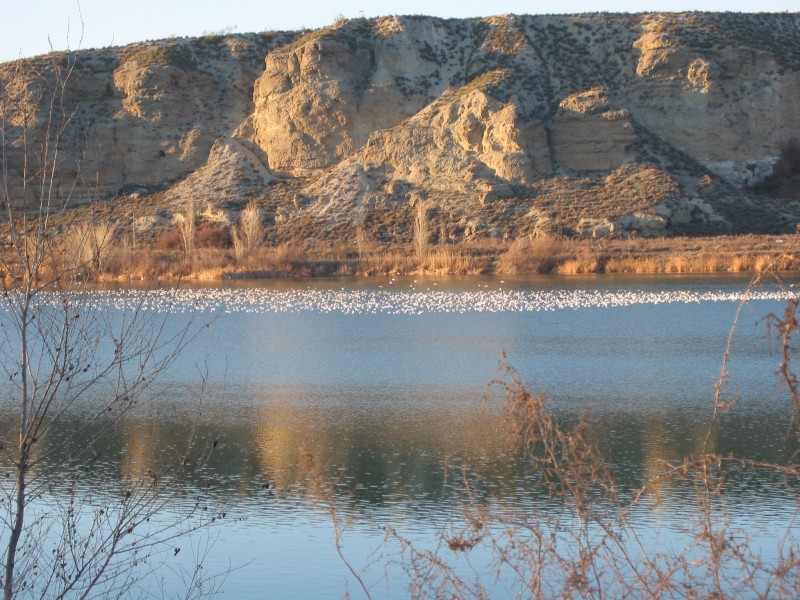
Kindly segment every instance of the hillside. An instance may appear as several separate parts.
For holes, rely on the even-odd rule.
[[[59,141],[56,195],[74,205],[110,199],[108,214],[134,224],[142,235],[169,224],[173,214],[191,200],[206,219],[231,224],[252,197],[262,205],[271,240],[352,240],[362,228],[379,242],[409,241],[414,203],[424,202],[432,224],[431,239],[454,242],[491,237],[508,239],[548,232],[576,237],[688,235],[788,232],[800,221],[800,203],[793,185],[768,185],[782,152],[800,133],[800,14],[687,13],[622,15],[506,16],[461,20],[413,17],[344,20],[322,30],[173,39],[47,56],[0,65],[0,100],[8,200],[20,209],[37,203],[33,194],[23,197],[21,179],[32,163],[31,140],[44,140],[51,117],[48,89],[66,78],[56,114],[70,117]]]

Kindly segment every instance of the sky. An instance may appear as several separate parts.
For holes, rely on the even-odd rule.
[[[0,37],[0,62],[41,54],[52,50],[105,47],[174,36],[195,36],[226,31],[244,32],[317,28],[331,24],[338,17],[371,17],[396,14],[420,14],[444,17],[470,17],[506,14],[533,14],[595,12],[685,11],[689,10],[763,12],[800,11],[800,0],[528,0],[459,0],[444,2],[428,0],[303,0],[274,2],[270,0],[141,0],[121,2],[117,0],[1,0],[6,6],[2,8],[3,22]]]

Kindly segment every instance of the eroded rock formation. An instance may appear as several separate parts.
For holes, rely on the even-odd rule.
[[[789,230],[800,217],[796,203],[755,196],[744,189],[770,175],[783,143],[800,133],[800,14],[753,15],[690,13],[633,15],[509,16],[462,20],[410,17],[350,20],[313,32],[251,34],[168,40],[0,64],[0,112],[5,138],[9,201],[22,208],[40,197],[31,185],[23,195],[20,180],[35,161],[23,161],[23,139],[42,139],[48,127],[48,89],[64,78],[63,115],[70,119],[61,134],[56,196],[73,202],[158,192],[166,209],[189,198],[235,212],[248,197],[259,198],[282,237],[335,237],[371,221],[368,215],[380,210],[388,237],[408,235],[405,217],[411,197],[421,197],[453,227],[455,239],[473,236],[517,236],[549,231],[589,236]]]

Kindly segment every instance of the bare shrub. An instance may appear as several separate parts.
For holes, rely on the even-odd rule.
[[[791,138],[782,144],[779,158],[773,167],[772,176],[778,179],[785,179],[794,177],[800,174],[800,142],[795,138]]]
[[[614,473],[597,448],[586,416],[569,423],[559,420],[548,406],[547,394],[532,394],[504,360],[496,382],[505,395],[505,411],[534,477],[540,482],[545,506],[525,514],[510,514],[470,499],[473,482],[468,465],[459,465],[467,500],[457,526],[441,532],[444,544],[438,549],[424,549],[389,526],[386,539],[399,545],[401,565],[408,579],[408,593],[411,598],[491,598],[491,592],[479,581],[466,581],[455,566],[469,560],[471,551],[491,552],[493,577],[501,579],[509,596],[538,598],[561,597],[687,597],[712,597],[716,598],[759,597],[795,598],[800,590],[800,549],[788,529],[777,564],[767,564],[760,555],[760,548],[752,546],[747,532],[733,528],[726,512],[726,496],[738,482],[759,472],[776,474],[795,485],[800,477],[795,465],[769,464],[759,460],[715,454],[709,444],[720,415],[735,405],[722,391],[727,377],[725,364],[714,397],[713,414],[704,446],[697,454],[679,463],[662,462],[641,488],[623,496],[618,492]],[[669,552],[644,546],[632,516],[639,506],[658,502],[658,491],[667,482],[695,495],[697,511],[684,516],[689,542],[683,548]],[[784,316],[771,316],[773,327],[783,342],[786,357],[780,371],[793,397],[793,438],[797,437],[800,409],[800,387],[788,366],[794,351],[793,335],[798,331],[797,312],[800,302],[790,302]]]
[[[800,381],[792,369],[798,350],[796,338],[800,330],[800,299],[789,299],[782,314],[770,314],[766,320],[781,350],[779,376],[791,397],[791,421],[786,438],[788,457],[785,464],[715,452],[722,417],[738,408],[737,398],[727,390],[734,335],[747,302],[740,304],[723,353],[720,373],[709,402],[709,415],[694,453],[680,461],[659,460],[640,487],[619,491],[613,465],[602,455],[588,416],[558,417],[545,393],[534,394],[503,357],[487,398],[500,396],[508,424],[531,478],[538,483],[537,502],[523,513],[509,513],[477,498],[471,492],[478,484],[467,463],[454,461],[447,467],[462,478],[465,502],[459,517],[439,533],[442,542],[426,549],[390,525],[384,528],[387,542],[407,579],[407,595],[412,598],[489,598],[494,593],[483,584],[499,580],[506,597],[541,598],[667,597],[710,598],[796,598],[800,593],[800,548],[792,522],[787,523],[774,558],[745,530],[735,528],[726,507],[732,494],[751,478],[767,477],[782,483],[795,498],[800,480],[796,451],[800,438]],[[694,509],[681,516],[684,537],[678,547],[666,548],[643,541],[637,511],[658,506],[665,485],[694,499]],[[469,565],[472,552],[492,555],[490,579],[464,578],[462,566]],[[337,549],[347,528],[340,526],[338,502],[330,492],[324,495],[325,507],[334,520]],[[342,557],[352,573],[358,572]]]
[[[515,240],[505,252],[498,257],[497,272],[501,274],[536,273],[549,273],[555,268],[558,262],[558,256],[561,249],[561,242],[551,237],[540,237],[533,239],[525,237]]]
[[[311,274],[311,262],[303,248],[293,243],[285,243],[275,247],[261,247],[255,252],[247,257],[240,263],[240,267],[265,276],[307,276]]]
[[[792,199],[800,199],[800,191],[797,186],[800,179],[800,142],[795,138],[791,138],[781,145],[779,157],[773,166],[772,172],[769,177],[760,182],[753,187],[755,191],[764,193],[774,196]]]
[[[71,269],[74,275],[90,274],[95,276],[103,273],[107,260],[111,253],[114,245],[117,228],[115,224],[107,222],[95,223],[83,222],[72,227],[63,237],[63,253],[60,257],[65,268]]]
[[[176,251],[182,249],[182,245],[181,234],[178,229],[172,229],[164,232],[157,238],[154,244],[154,248],[158,250]]]
[[[219,249],[230,248],[232,244],[231,235],[228,230],[221,226],[208,224],[197,229],[195,236],[195,246],[198,248],[210,248]]]
[[[376,244],[374,236],[369,232],[366,226],[364,214],[362,210],[358,215],[355,226],[355,242],[359,260],[363,260],[366,256],[374,251]]]
[[[246,247],[245,243],[239,235],[235,228],[231,232],[232,243],[234,250],[234,254],[238,262],[245,257],[246,253],[245,249]]]
[[[306,268],[309,260],[304,250],[300,247],[291,243],[287,243],[279,246],[273,250],[270,261],[271,265],[274,270],[286,273],[297,273]]]
[[[603,257],[596,251],[582,244],[574,254],[574,258],[563,260],[556,266],[555,270],[560,274],[588,274],[601,272],[604,268]]]
[[[116,278],[125,277],[131,279],[143,280],[154,274],[155,270],[155,257],[153,252],[139,249],[135,249],[127,245],[115,246],[110,253],[103,274],[109,277]]]

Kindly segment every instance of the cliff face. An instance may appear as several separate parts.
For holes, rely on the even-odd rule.
[[[206,164],[216,140],[226,140],[253,110],[253,83],[263,70],[263,59],[271,48],[285,44],[294,34],[250,35],[143,43],[125,47],[80,52],[70,55],[52,55],[0,65],[0,116],[6,137],[7,171],[11,178],[11,200],[32,202],[35,189],[29,189],[28,198],[22,198],[19,192],[25,155],[22,151],[22,137],[34,140],[53,139],[57,128],[61,151],[57,173],[58,197],[69,195],[73,201],[111,197],[140,189],[146,190],[181,180]],[[40,149],[29,147],[27,169],[37,166]]]
[[[450,239],[485,235],[507,237],[557,230],[577,235],[698,233],[789,230],[800,216],[796,203],[755,197],[743,188],[770,175],[784,143],[800,132],[800,14],[752,15],[690,13],[662,15],[507,16],[465,20],[406,17],[353,20],[308,33],[255,34],[157,42],[0,65],[0,114],[6,138],[10,199],[20,205],[35,199],[21,197],[22,137],[42,138],[47,120],[42,94],[58,77],[54,67],[74,66],[62,98],[69,123],[63,134],[59,195],[78,199],[158,192],[165,205],[190,198],[200,205],[213,204],[234,213],[246,197],[261,198],[280,237],[337,237],[383,217],[383,239],[407,236],[407,204],[420,198],[440,217]]]

